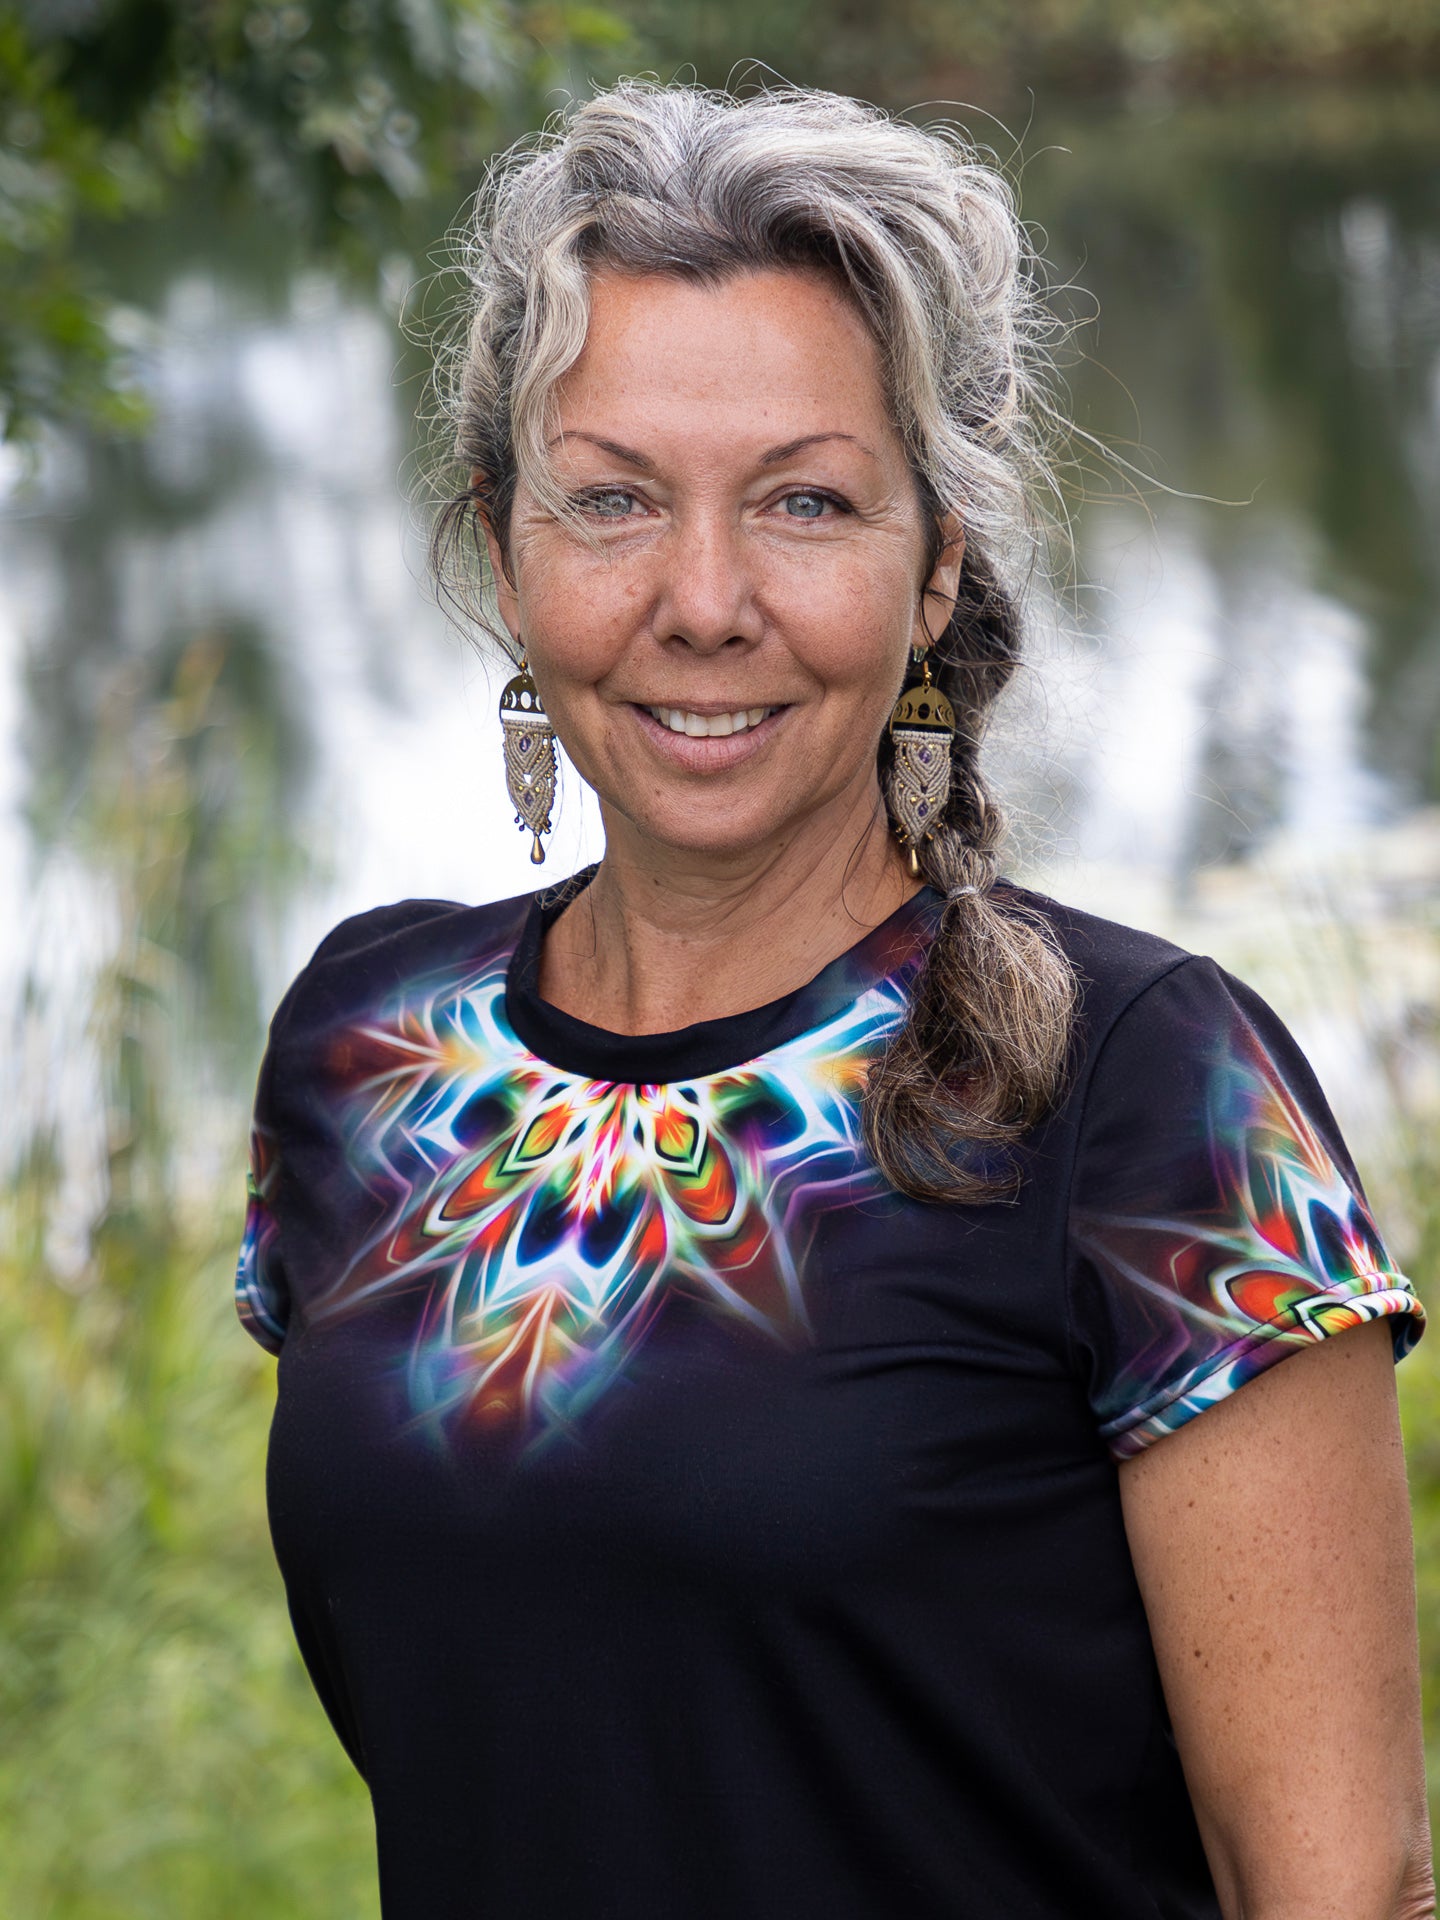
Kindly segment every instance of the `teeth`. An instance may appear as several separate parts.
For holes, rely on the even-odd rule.
[[[760,723],[770,710],[763,706],[711,716],[704,716],[685,710],[653,706],[647,709],[655,719],[671,731],[693,737],[722,737],[743,731]]]

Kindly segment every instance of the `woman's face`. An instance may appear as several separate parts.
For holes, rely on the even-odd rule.
[[[492,544],[503,617],[524,646],[539,691],[569,757],[600,797],[611,842],[621,821],[656,848],[743,854],[846,823],[875,806],[875,746],[904,675],[907,650],[944,626],[947,604],[925,600],[926,528],[901,439],[887,412],[877,348],[853,305],[823,274],[798,270],[743,274],[710,288],[673,278],[596,274],[585,350],[559,389],[552,471],[597,540],[588,545],[520,485],[513,510],[506,570]],[[929,584],[953,600],[960,561],[958,536]]]

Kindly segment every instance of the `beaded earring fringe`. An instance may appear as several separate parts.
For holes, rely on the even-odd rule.
[[[557,782],[557,764],[554,729],[546,715],[535,684],[522,658],[520,671],[504,686],[498,706],[502,725],[506,782],[509,796],[516,809],[516,824],[531,831],[533,840],[530,856],[532,864],[542,864],[546,855],[541,836],[549,832]]]
[[[917,849],[942,821],[951,783],[951,749],[955,732],[954,709],[946,695],[932,684],[927,659],[922,661],[922,681],[904,690],[893,707],[889,727],[894,753],[887,797],[899,840],[910,851],[912,870],[918,871]]]

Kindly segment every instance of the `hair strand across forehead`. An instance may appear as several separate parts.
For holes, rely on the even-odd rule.
[[[636,273],[670,273],[712,281],[737,272],[809,265],[831,271],[846,285],[881,347],[891,408],[924,494],[943,511],[956,510],[1006,571],[1028,562],[1031,484],[1042,461],[1037,423],[1047,416],[1039,341],[1050,323],[1037,296],[1009,183],[952,129],[924,130],[840,95],[796,89],[737,97],[693,87],[627,82],[569,109],[542,135],[498,158],[479,193],[458,256],[471,290],[470,322],[445,398],[459,460],[486,477],[492,509],[507,507],[519,475],[555,508],[544,457],[553,391],[584,347],[590,272],[603,263]]]

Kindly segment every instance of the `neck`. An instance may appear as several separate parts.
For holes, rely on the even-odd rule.
[[[878,791],[872,790],[844,808],[845,817],[816,817],[794,833],[762,847],[720,854],[656,846],[606,811],[607,851],[595,878],[548,932],[541,958],[540,991],[545,1000],[592,1024],[623,1033],[663,1032],[753,1009],[800,987],[919,890],[888,827]]]

